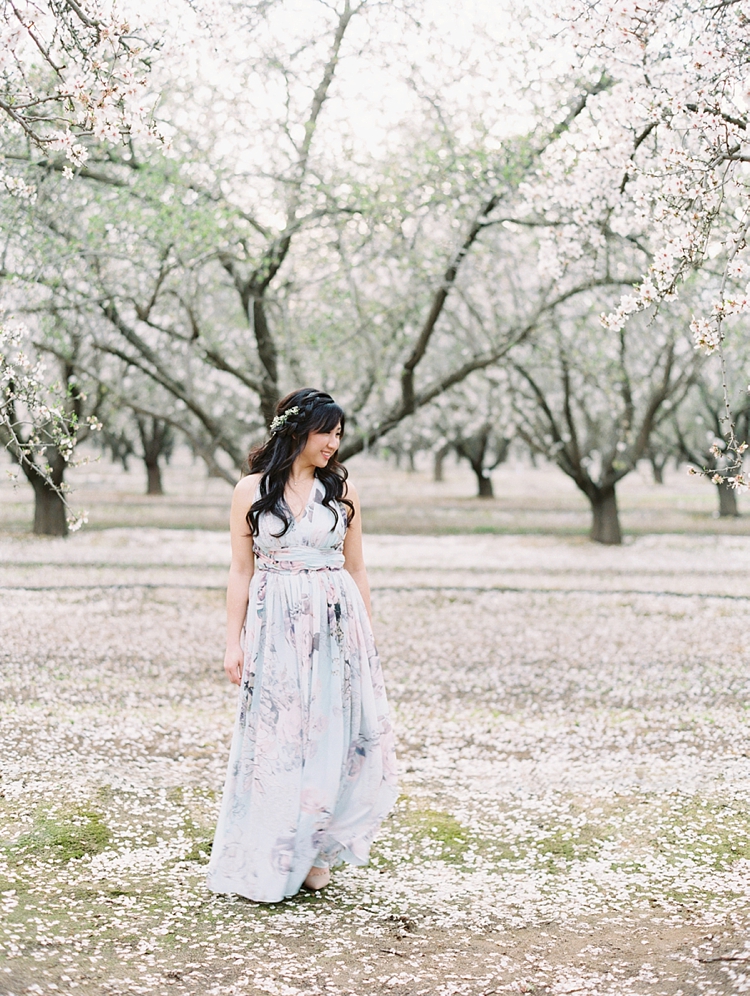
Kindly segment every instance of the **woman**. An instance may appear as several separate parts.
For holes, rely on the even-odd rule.
[[[228,634],[224,670],[241,691],[223,798],[209,866],[208,883],[213,892],[236,893],[258,902],[275,902],[295,894],[302,885],[317,890],[329,884],[331,865],[341,860],[358,865],[367,863],[371,841],[397,797],[394,745],[381,669],[371,629],[369,588],[362,555],[361,519],[357,494],[337,456],[345,424],[344,413],[328,394],[307,388],[289,394],[277,406],[269,440],[249,457],[250,473],[235,488],[231,513],[232,560],[227,595]]]

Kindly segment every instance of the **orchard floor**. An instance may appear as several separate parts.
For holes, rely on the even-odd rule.
[[[719,996],[750,991],[750,686],[747,662],[750,625],[750,537],[646,534],[617,549],[591,546],[582,537],[505,535],[367,536],[375,618],[399,739],[402,795],[365,868],[337,870],[327,891],[266,907],[208,893],[204,875],[232,727],[235,693],[219,668],[228,537],[221,531],[127,527],[88,529],[66,540],[36,540],[13,529],[0,536],[0,761],[4,769],[0,816],[0,992],[44,996],[155,994],[475,996],[506,993],[606,996]]]

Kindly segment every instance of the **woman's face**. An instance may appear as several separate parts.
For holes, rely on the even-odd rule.
[[[338,451],[341,438],[341,425],[339,424],[329,432],[311,432],[308,436],[302,455],[313,466],[322,468],[326,466],[333,455]]]

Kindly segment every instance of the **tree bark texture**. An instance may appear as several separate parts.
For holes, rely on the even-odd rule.
[[[654,483],[660,485],[664,485],[664,478],[663,473],[666,462],[666,459],[661,460],[651,455],[650,460],[652,470]]]
[[[478,489],[478,497],[485,498],[494,498],[494,493],[492,479],[488,472],[481,468],[473,467],[477,479]]]
[[[145,462],[147,471],[147,495],[158,496],[162,496],[164,493],[162,483],[161,470],[157,459],[152,461],[146,458]]]
[[[588,495],[592,510],[592,524],[590,536],[593,541],[609,545],[620,545],[622,541],[622,534],[619,519],[615,488],[611,487],[599,489]]]
[[[37,535],[46,535],[64,537],[68,534],[67,510],[61,493],[67,464],[59,452],[51,446],[46,452],[49,459],[49,472],[43,476],[34,459],[22,461],[20,465],[34,492],[35,499],[33,533]]]
[[[736,517],[740,514],[738,508],[736,491],[725,482],[719,482],[717,486],[719,501],[719,517]]]
[[[502,463],[508,454],[509,442],[503,441],[494,462],[487,466],[487,458],[492,432],[492,426],[488,423],[474,433],[455,442],[456,450],[460,457],[468,461],[477,479],[477,497],[490,498],[494,497],[493,487],[489,469]]]
[[[68,526],[65,507],[60,493],[50,484],[40,476],[32,481],[35,497],[33,533],[39,535],[45,535],[63,537],[68,534]]]
[[[164,494],[162,482],[160,460],[162,456],[169,458],[173,444],[173,433],[169,424],[155,417],[148,418],[137,416],[136,419],[140,435],[143,452],[143,458],[147,473],[147,495],[160,496]]]
[[[276,345],[268,325],[263,298],[259,297],[252,302],[252,319],[258,353],[263,369],[260,398],[262,413],[267,425],[270,425],[275,415],[275,409],[280,397],[278,381],[278,358]]]
[[[446,457],[450,451],[450,447],[444,446],[434,452],[433,475],[434,482],[441,483],[444,481],[444,462]]]

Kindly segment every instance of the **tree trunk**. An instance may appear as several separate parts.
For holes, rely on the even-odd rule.
[[[666,463],[666,459],[660,460],[653,456],[650,456],[650,461],[652,468],[654,483],[662,486],[664,483],[663,471]]]
[[[719,500],[719,517],[735,517],[740,515],[738,508],[737,503],[736,491],[725,482],[721,482],[717,484]]]
[[[162,496],[164,493],[162,485],[161,470],[157,459],[152,461],[146,458],[145,462],[147,471],[147,495]]]
[[[593,541],[610,545],[620,545],[622,541],[622,536],[614,486],[608,488],[598,489],[592,494],[588,495],[592,510],[592,526],[590,536]]]
[[[484,468],[474,466],[473,469],[477,478],[478,488],[478,492],[477,496],[483,498],[494,498],[493,486],[491,477]]]
[[[276,405],[280,398],[278,386],[278,361],[276,345],[268,325],[263,297],[259,296],[252,301],[252,321],[258,353],[263,369],[260,394],[261,409],[267,425],[270,426],[275,414]]]
[[[163,456],[169,459],[173,444],[173,432],[168,424],[154,417],[147,419],[136,416],[143,452],[143,458],[147,473],[147,495],[160,496],[164,494],[159,459]]]
[[[450,447],[444,446],[434,452],[433,476],[433,480],[439,483],[444,481],[444,461],[450,450]]]
[[[42,476],[34,457],[21,462],[21,466],[26,477],[33,489],[35,498],[33,532],[37,535],[46,535],[64,537],[68,535],[67,510],[61,493],[67,464],[59,452],[53,447],[49,447],[47,451],[49,462],[49,475]]]
[[[467,460],[476,476],[478,486],[477,497],[490,498],[494,497],[492,481],[489,471],[486,467],[488,446],[493,427],[488,423],[468,437],[458,439],[454,444],[459,457]],[[494,466],[503,461],[497,460]]]
[[[68,534],[68,526],[65,507],[60,493],[41,476],[32,481],[35,496],[34,519],[33,530],[34,534],[63,537]]]

